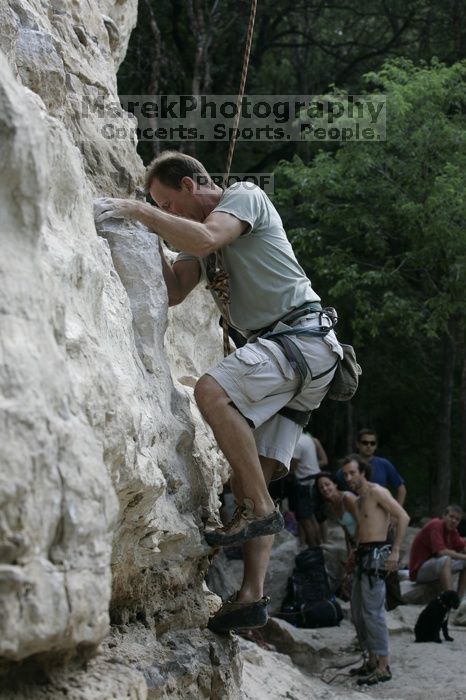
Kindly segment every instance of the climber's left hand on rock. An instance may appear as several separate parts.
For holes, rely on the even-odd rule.
[[[116,219],[127,218],[131,218],[136,203],[135,200],[110,198],[100,198],[95,200],[94,201],[94,218],[96,223],[100,223],[108,219],[114,218]]]

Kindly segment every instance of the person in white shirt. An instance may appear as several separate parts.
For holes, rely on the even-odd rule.
[[[304,432],[300,437],[295,449],[291,463],[291,470],[294,476],[291,498],[290,508],[294,513],[299,525],[302,539],[308,546],[313,546],[321,543],[321,534],[319,525],[314,514],[314,506],[312,496],[312,492],[315,476],[320,472],[321,468],[328,464],[328,458],[319,440]]]

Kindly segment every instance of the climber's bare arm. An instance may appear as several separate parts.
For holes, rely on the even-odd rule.
[[[203,222],[199,222],[169,213],[147,203],[131,199],[120,199],[105,198],[95,201],[95,222],[100,223],[109,218],[125,218],[137,220],[159,235],[176,249],[200,257],[205,257],[211,253],[231,243],[246,230],[248,224],[232,215],[224,212],[212,212]]]
[[[184,260],[176,261],[172,264],[166,259],[161,242],[159,247],[162,261],[162,270],[168,293],[169,306],[180,304],[199,282],[201,271],[199,262],[196,260]]]

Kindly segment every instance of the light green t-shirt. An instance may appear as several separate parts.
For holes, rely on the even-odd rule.
[[[229,213],[250,226],[244,233],[223,249],[223,261],[225,270],[229,273],[231,298],[229,312],[231,324],[246,337],[278,320],[292,310],[308,302],[320,301],[299,263],[287,238],[280,216],[265,192],[255,185],[241,182],[233,185],[224,192],[220,201],[213,211]],[[180,253],[176,260],[197,259],[193,256]],[[205,277],[205,260],[197,258],[201,265]]]

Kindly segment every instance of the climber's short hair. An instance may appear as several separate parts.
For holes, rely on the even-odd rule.
[[[149,165],[146,172],[145,183],[145,189],[148,193],[154,179],[156,179],[166,186],[177,190],[181,189],[181,180],[186,176],[196,180],[197,177],[202,176],[202,182],[207,185],[211,185],[212,183],[210,176],[202,163],[193,157],[175,150],[167,150],[162,153],[153,160]]]

